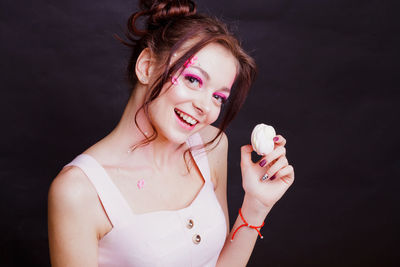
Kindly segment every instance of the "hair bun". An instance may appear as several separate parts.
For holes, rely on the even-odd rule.
[[[159,26],[163,24],[168,20],[177,17],[188,16],[192,15],[196,13],[196,4],[191,0],[141,0],[140,4],[141,9],[149,16],[148,24],[150,28]]]

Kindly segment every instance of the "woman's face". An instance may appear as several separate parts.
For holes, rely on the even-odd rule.
[[[188,137],[206,126],[211,124],[216,121],[220,113],[222,104],[229,98],[231,88],[235,79],[237,70],[237,62],[234,56],[225,48],[221,45],[213,43],[206,46],[193,56],[190,61],[186,62],[180,75],[173,76],[169,82],[165,84],[160,94],[149,106],[149,112],[153,122],[160,137],[162,136],[172,142],[179,143],[185,142]]]

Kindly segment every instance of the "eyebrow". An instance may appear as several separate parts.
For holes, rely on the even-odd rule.
[[[198,66],[194,66],[192,65],[191,67],[196,69],[200,71],[204,77],[208,80],[210,80],[210,77],[208,73],[200,67]],[[230,93],[231,89],[227,87],[223,87],[222,89],[221,87],[221,90],[226,91],[229,93]]]

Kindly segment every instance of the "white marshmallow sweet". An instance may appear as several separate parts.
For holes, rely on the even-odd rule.
[[[257,125],[256,125],[252,132],[251,137],[251,143],[254,150],[258,155],[265,155],[273,151],[274,147],[274,143],[273,139],[276,135],[275,129],[271,126],[262,123]]]

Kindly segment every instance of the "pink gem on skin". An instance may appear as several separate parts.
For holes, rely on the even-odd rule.
[[[174,85],[178,84],[178,80],[177,77],[172,77],[171,81],[173,85],[174,83]]]
[[[193,62],[198,59],[197,56],[194,56],[190,58],[184,63],[184,67],[187,68],[188,68],[195,63]]]
[[[144,179],[140,179],[137,183],[138,188],[141,189],[144,187],[145,183]]]

